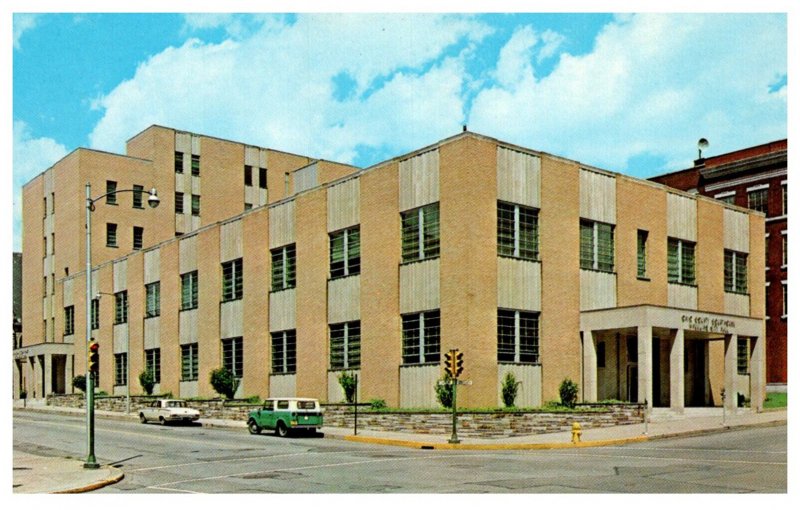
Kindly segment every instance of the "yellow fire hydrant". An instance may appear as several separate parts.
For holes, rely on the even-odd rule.
[[[580,425],[577,421],[572,424],[572,443],[579,443],[581,440],[581,434],[582,434]]]

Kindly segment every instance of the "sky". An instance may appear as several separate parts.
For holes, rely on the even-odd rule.
[[[124,154],[126,140],[153,124],[366,167],[456,134],[466,125],[471,131],[632,176],[648,177],[692,166],[701,136],[711,143],[705,154],[714,155],[787,137],[787,13],[600,13],[326,14],[24,13],[33,3],[21,4],[10,12],[12,85],[13,250],[20,250],[20,187],[79,146]],[[789,4],[765,1],[764,8]]]

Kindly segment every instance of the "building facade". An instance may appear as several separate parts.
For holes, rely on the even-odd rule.
[[[766,215],[765,234],[766,266],[765,270],[767,375],[767,381],[769,385],[785,386],[787,382],[788,262],[788,194],[787,155],[788,141],[784,139],[708,158],[698,159],[692,168],[653,178],[652,180],[673,187],[717,199],[727,203],[762,212]]]
[[[435,144],[360,171],[326,162],[282,172],[284,193],[252,208],[227,203],[208,221],[181,231],[177,214],[167,218],[162,238],[97,262],[93,270],[91,295],[100,297],[92,335],[101,344],[99,388],[111,394],[140,393],[138,374],[150,369],[159,381],[156,390],[184,397],[214,395],[208,374],[223,365],[241,379],[237,396],[308,396],[331,402],[343,400],[337,376],[343,371],[358,372],[360,399],[382,398],[393,407],[436,407],[435,384],[442,375],[442,353],[457,347],[465,354],[464,378],[473,382],[459,391],[459,402],[469,407],[501,404],[501,383],[509,371],[521,382],[518,406],[536,406],[558,398],[559,383],[567,377],[580,384],[582,400],[621,399],[680,410],[687,406],[719,405],[723,388],[728,396],[740,394],[759,409],[764,397],[764,214],[509,144],[468,131]],[[85,372],[85,273],[78,271],[55,278],[54,341],[68,353],[72,374]],[[162,134],[158,180],[178,183],[178,132],[153,127],[144,133]],[[228,197],[219,192],[211,199],[232,202],[248,195],[241,186]],[[231,163],[247,181],[246,147],[244,157]],[[42,202],[42,195],[26,196],[26,205]],[[211,191],[203,180],[203,208]],[[268,177],[273,170],[268,159],[264,166]]]

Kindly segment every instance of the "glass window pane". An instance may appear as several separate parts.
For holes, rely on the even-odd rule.
[[[401,217],[402,227],[402,261],[407,262],[419,259],[419,210],[413,210],[402,213]]]
[[[680,271],[679,248],[679,240],[672,238],[668,238],[668,281],[672,283],[680,283]]]
[[[347,238],[347,273],[350,275],[360,274],[360,231],[358,227],[351,228],[353,229],[348,229]]]
[[[498,202],[497,209],[497,231],[498,255],[505,256],[514,256],[514,240],[515,236],[514,221],[514,206],[506,203]]]
[[[583,269],[594,269],[594,225],[592,222],[582,221],[580,223],[580,267]]]
[[[426,258],[438,257],[440,244],[439,208],[437,203],[423,207],[423,228],[424,256]]]

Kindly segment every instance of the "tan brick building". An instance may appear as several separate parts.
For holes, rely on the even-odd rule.
[[[107,247],[100,233],[94,240],[93,296],[100,296],[98,321],[92,335],[102,344],[100,388],[110,393],[141,393],[137,375],[147,367],[158,373],[158,391],[181,396],[214,396],[208,373],[219,366],[228,366],[241,378],[238,396],[303,395],[336,402],[343,397],[336,378],[342,370],[358,371],[361,401],[379,397],[395,407],[436,406],[434,384],[442,375],[443,352],[458,347],[465,355],[464,378],[473,382],[458,393],[460,405],[498,406],[502,379],[510,371],[523,383],[516,405],[535,406],[558,397],[558,384],[567,376],[580,384],[582,400],[621,399],[669,407],[719,405],[721,392],[764,395],[764,215],[467,132],[363,170],[152,126],[129,142],[127,157],[78,150],[26,185],[24,192],[24,247],[26,284],[45,281],[43,295],[26,296],[25,339],[15,354],[15,389],[24,384],[29,393],[71,392],[71,375],[85,372],[85,282],[81,262],[83,200],[80,193],[85,180],[105,194],[105,180],[116,180],[120,190],[136,184],[160,190],[161,208],[140,211],[124,206],[132,197],[119,194],[117,208],[99,202],[91,219],[96,233],[104,223],[116,222],[118,234],[142,225],[146,236],[141,249]],[[177,193],[200,195],[202,206],[199,217],[173,208]],[[57,190],[54,216],[41,209],[51,190]],[[59,236],[55,255],[42,246],[51,231]],[[199,156],[199,175],[192,175],[192,155]]]

